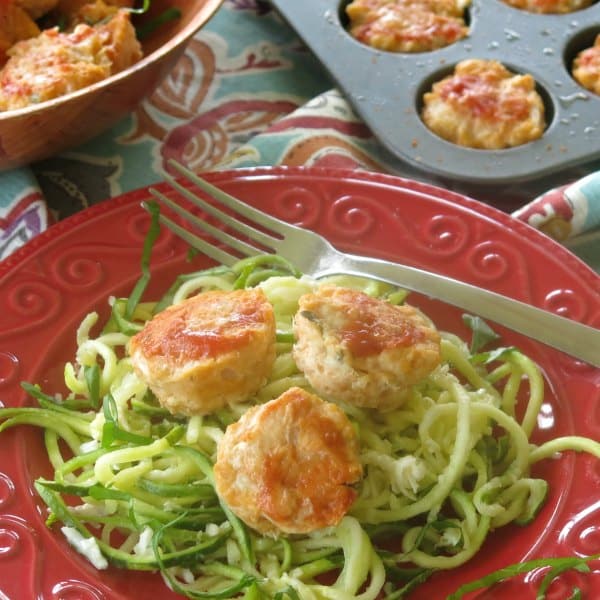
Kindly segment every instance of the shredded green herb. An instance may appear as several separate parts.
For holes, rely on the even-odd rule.
[[[497,340],[501,337],[489,327],[489,325],[481,317],[465,314],[462,316],[464,323],[473,331],[470,349],[472,354],[476,354],[483,348],[492,342]]]
[[[152,201],[147,203],[147,209],[151,215],[151,223],[144,242],[141,260],[141,270],[142,274],[133,289],[127,301],[125,313],[125,318],[130,320],[136,307],[140,300],[149,282],[151,274],[150,271],[150,264],[152,249],[160,233],[159,213],[160,211],[157,203]]]
[[[447,600],[460,600],[467,594],[476,590],[490,587],[498,583],[520,575],[526,574],[536,569],[549,568],[548,572],[543,579],[536,596],[536,600],[544,600],[549,586],[556,577],[569,570],[575,570],[586,573],[590,571],[589,563],[600,558],[600,553],[586,557],[572,557],[544,558],[536,559],[512,565],[493,572],[479,579],[460,586]],[[573,593],[579,593],[577,589]]]

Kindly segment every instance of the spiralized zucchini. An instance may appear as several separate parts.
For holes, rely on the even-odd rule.
[[[70,543],[99,569],[112,566],[142,571],[159,570],[169,587],[189,598],[357,599],[399,598],[435,571],[464,565],[480,548],[489,532],[510,522],[531,522],[547,496],[547,482],[530,476],[531,465],[556,451],[570,448],[600,454],[600,444],[584,438],[562,438],[537,447],[529,441],[543,400],[544,384],[538,367],[514,347],[476,355],[455,335],[442,334],[442,365],[414,388],[404,406],[386,413],[342,405],[358,432],[364,473],[354,505],[337,527],[307,535],[269,538],[248,529],[215,494],[212,470],[217,445],[227,425],[237,420],[249,406],[275,398],[292,385],[311,389],[292,359],[292,321],[299,297],[317,285],[279,257],[268,256],[241,261],[233,268],[219,267],[181,277],[157,303],[141,303],[133,299],[111,299],[112,317],[102,325],[95,313],[86,316],[77,332],[77,355],[64,371],[68,394],[60,400],[29,384],[23,385],[39,404],[37,408],[1,408],[0,431],[23,423],[41,426],[55,478],[37,480],[34,486],[50,510],[49,525],[58,523]],[[277,324],[276,360],[269,382],[247,403],[206,416],[180,418],[165,411],[133,371],[127,352],[128,341],[158,309],[207,290],[246,287],[260,285],[273,305]],[[398,304],[406,294],[386,284],[352,278],[335,278],[336,284],[355,287]],[[394,552],[380,543],[391,538],[399,540]],[[66,504],[65,495],[81,497],[80,505]]]

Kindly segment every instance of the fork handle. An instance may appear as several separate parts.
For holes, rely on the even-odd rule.
[[[596,367],[600,367],[600,330],[577,322],[525,303],[454,279],[408,266],[381,260],[352,255],[345,255],[326,269],[331,273],[343,273],[367,276],[400,286],[415,292],[419,292],[495,322],[566,353]]]

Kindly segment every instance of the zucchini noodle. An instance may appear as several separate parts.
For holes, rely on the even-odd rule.
[[[281,257],[263,256],[241,261],[231,268],[219,267],[179,277],[162,299],[143,303],[121,298],[110,298],[111,317],[103,324],[94,312],[85,317],[76,334],[78,348],[74,361],[65,365],[64,378],[68,394],[63,398],[53,397],[32,384],[23,385],[40,407],[0,409],[0,430],[23,424],[40,426],[55,478],[37,480],[34,486],[50,510],[49,525],[59,523],[68,541],[100,570],[110,565],[127,569],[160,572],[169,587],[188,598],[217,598],[329,600],[399,598],[435,571],[459,567],[476,554],[491,531],[510,522],[528,523],[535,517],[547,496],[547,482],[530,476],[533,463],[569,449],[600,455],[600,443],[580,437],[563,437],[536,447],[530,440],[543,399],[544,383],[538,366],[514,347],[475,354],[455,335],[442,333],[442,363],[429,377],[412,387],[405,405],[387,412],[342,405],[358,433],[364,476],[357,486],[357,499],[338,526],[305,535],[265,537],[245,526],[216,495],[212,471],[217,445],[228,425],[236,421],[250,406],[273,399],[294,385],[310,390],[310,385],[294,364],[292,322],[300,296],[315,289],[317,282],[301,274]],[[127,351],[129,339],[160,309],[206,290],[229,290],[260,285],[274,308],[277,328],[276,357],[271,376],[257,394],[246,402],[205,416],[181,417],[168,413],[133,371]],[[356,278],[338,277],[329,280],[399,304],[407,294],[389,285]],[[67,495],[79,497],[80,503],[66,502]]]

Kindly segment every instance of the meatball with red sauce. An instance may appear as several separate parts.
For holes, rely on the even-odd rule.
[[[357,494],[352,485],[358,482],[362,475],[357,435],[349,419],[339,407],[297,387],[292,387],[275,399],[250,409],[235,423],[229,426],[219,443],[214,472],[216,491],[234,513],[248,525],[261,533],[274,536],[282,534],[302,534],[337,525],[353,504]]]
[[[247,400],[263,385],[270,373],[275,357],[275,319],[272,305],[260,289],[230,291],[207,291],[187,299],[160,312],[151,320],[130,341],[129,350],[134,369],[156,395],[161,405],[174,414],[193,415],[207,414],[226,406]]]
[[[480,149],[499,149],[517,146],[540,138],[545,129],[544,103],[535,88],[535,82],[531,74],[514,74],[495,60],[467,59],[457,64],[453,73],[433,84],[431,91],[424,94],[423,100],[422,119],[428,128],[443,139],[461,146]]]
[[[406,305],[397,306],[359,291],[332,285],[323,285],[315,292],[302,296],[299,301],[299,309],[294,318],[294,332],[296,339],[293,349],[294,360],[318,394],[329,400],[346,402],[362,407],[390,409],[399,406],[404,402],[409,388],[429,375],[440,363],[440,336],[433,326],[416,308]]]

